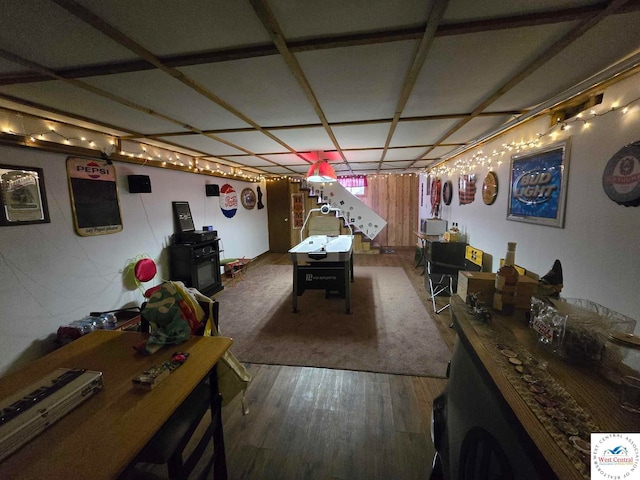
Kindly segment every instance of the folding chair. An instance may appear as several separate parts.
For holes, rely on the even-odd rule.
[[[427,274],[430,292],[430,296],[432,301],[434,312],[438,314],[446,309],[450,306],[450,302],[438,309],[436,305],[436,296],[452,296],[456,291],[458,271],[463,270],[462,266],[443,263],[431,261],[427,261]]]

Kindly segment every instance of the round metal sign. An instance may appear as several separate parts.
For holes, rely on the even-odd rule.
[[[608,162],[603,173],[602,182],[604,191],[611,200],[621,205],[628,206],[636,206],[640,205],[640,142],[636,142],[620,149]]]

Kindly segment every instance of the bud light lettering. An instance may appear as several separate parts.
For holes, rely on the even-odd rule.
[[[541,170],[527,171],[517,177],[514,183],[514,197],[519,201],[528,205],[539,204],[546,202],[551,199],[554,192],[558,189],[558,185],[553,182],[554,178],[552,172]]]

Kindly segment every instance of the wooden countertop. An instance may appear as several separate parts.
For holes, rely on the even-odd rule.
[[[560,386],[593,421],[600,432],[640,432],[640,415],[635,415],[618,407],[619,392],[618,388],[592,369],[568,364],[538,343],[532,331],[524,320],[524,311],[517,311],[514,317],[505,317],[495,314],[488,326],[475,319],[461,299],[456,294],[452,299],[452,315],[460,340],[470,352],[482,375],[495,386],[552,471],[561,479],[584,479],[583,475],[563,450],[558,447],[558,438],[563,439],[561,432],[554,430],[534,408],[520,392],[519,377],[511,373],[510,367],[498,353],[495,342],[487,341],[486,332],[487,327],[496,338],[512,338],[514,346],[530,353],[533,358],[546,363],[546,374],[550,375],[549,381]]]
[[[7,479],[69,478],[114,479],[121,473],[195,387],[204,379],[231,344],[232,339],[221,337],[194,337],[179,345],[166,346],[153,355],[146,356],[134,351],[133,346],[148,337],[143,333],[97,330],[35,361],[23,368],[0,379],[0,400],[33,383],[57,368],[82,368],[103,372],[104,388],[0,463],[0,478]],[[150,367],[169,360],[174,351],[189,352],[189,359],[150,392],[132,388],[132,379]]]

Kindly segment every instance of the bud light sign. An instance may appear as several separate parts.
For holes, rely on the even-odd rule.
[[[561,227],[563,223],[564,207],[566,192],[566,179],[568,164],[566,141],[560,145],[552,146],[534,153],[516,155],[512,157],[511,170],[508,219]]]

